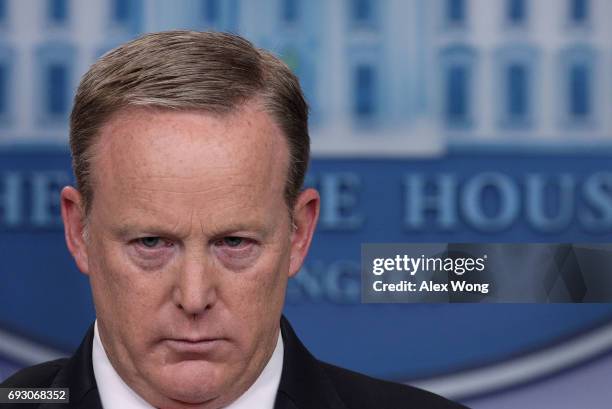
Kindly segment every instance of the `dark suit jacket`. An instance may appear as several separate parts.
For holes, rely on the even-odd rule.
[[[281,329],[284,345],[284,359],[281,380],[274,409],[461,409],[465,407],[428,392],[408,386],[375,379],[318,361],[310,354],[299,340],[286,319],[282,318]],[[71,358],[52,361],[21,370],[1,384],[0,387],[68,387],[70,391],[70,404],[1,404],[0,408],[28,409],[32,408],[43,409],[59,408],[68,409],[102,409],[92,366],[92,345],[94,333],[92,325],[77,351]]]

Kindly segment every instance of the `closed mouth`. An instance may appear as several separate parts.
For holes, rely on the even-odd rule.
[[[170,349],[180,353],[208,353],[219,347],[225,340],[224,338],[170,338],[163,341]]]

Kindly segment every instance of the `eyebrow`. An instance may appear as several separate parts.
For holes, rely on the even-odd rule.
[[[229,222],[228,224],[220,226],[215,226],[211,228],[209,233],[213,237],[225,236],[230,235],[233,233],[248,231],[259,232],[263,237],[267,237],[273,229],[272,226],[267,226],[261,222],[252,222],[254,223],[246,222]]]
[[[176,232],[174,232],[166,227],[162,227],[161,225],[147,224],[128,223],[111,227],[112,234],[117,237],[126,238],[136,232],[145,232],[153,236],[157,236],[168,237],[177,236]]]

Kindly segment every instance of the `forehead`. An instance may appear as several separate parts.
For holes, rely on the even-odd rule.
[[[133,171],[146,171],[148,167],[160,167],[171,173],[178,173],[192,169],[185,169],[180,165],[188,165],[194,156],[211,159],[216,157],[218,162],[224,162],[228,165],[242,163],[245,159],[248,164],[257,166],[273,157],[277,160],[287,159],[288,153],[285,141],[280,130],[265,111],[254,103],[249,103],[230,113],[222,115],[203,111],[178,111],[149,108],[129,108],[115,114],[102,128],[94,148],[94,161],[112,160],[116,164],[127,165],[134,164]],[[161,164],[155,160],[164,155],[165,159]]]
[[[124,201],[140,199],[145,201],[163,194],[169,197],[185,195],[199,195],[202,200],[225,198],[239,192],[243,201],[261,200],[266,195],[283,195],[288,166],[288,147],[281,131],[266,112],[254,103],[250,103],[229,114],[220,115],[199,111],[177,111],[141,108],[129,108],[113,116],[101,129],[98,140],[93,150],[92,166],[94,186],[94,202],[101,200],[108,202],[115,195],[122,195]],[[104,196],[98,195],[103,190]]]

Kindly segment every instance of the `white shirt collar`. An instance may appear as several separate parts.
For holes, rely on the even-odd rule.
[[[101,342],[96,320],[94,330],[94,338],[92,350],[93,369],[103,409],[152,409],[154,408],[129,387],[118,374],[110,362]],[[280,332],[275,349],[270,359],[257,379],[246,392],[225,409],[248,409],[252,408],[273,409],[282,372],[284,348]]]

